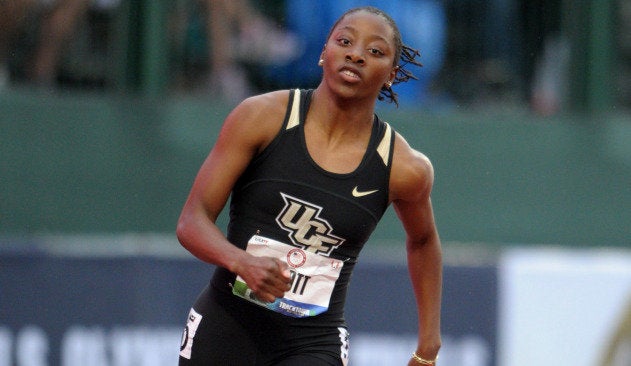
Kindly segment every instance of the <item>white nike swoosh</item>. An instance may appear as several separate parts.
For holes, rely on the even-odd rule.
[[[374,193],[378,192],[378,188],[377,190],[361,191],[358,190],[358,186],[355,186],[352,192],[352,195],[355,197],[362,197]]]

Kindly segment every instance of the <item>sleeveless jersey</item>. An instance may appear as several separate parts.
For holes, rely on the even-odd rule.
[[[230,206],[230,218],[227,237],[236,246],[245,249],[253,235],[259,235],[322,256],[343,261],[343,266],[333,289],[328,311],[315,317],[342,320],[346,294],[352,271],[361,250],[388,206],[388,192],[391,162],[394,145],[394,133],[390,126],[375,115],[368,147],[359,166],[352,173],[340,174],[325,171],[313,161],[307,150],[303,126],[310,102],[312,90],[298,90],[291,90],[286,116],[281,130],[261,154],[254,158],[233,189]],[[228,283],[233,284],[236,276],[223,268],[217,268],[213,280],[213,287],[229,291]]]

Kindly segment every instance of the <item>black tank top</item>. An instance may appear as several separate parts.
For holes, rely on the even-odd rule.
[[[345,174],[332,173],[323,169],[314,162],[307,151],[303,125],[310,103],[312,90],[291,90],[286,116],[281,130],[267,148],[252,161],[233,189],[230,207],[230,218],[227,236],[230,242],[243,249],[247,247],[248,240],[256,234],[345,262],[334,289],[328,311],[320,316],[343,319],[343,308],[350,277],[360,251],[388,207],[388,190],[392,155],[394,144],[394,133],[390,126],[375,116],[368,147],[360,164],[353,172]],[[235,275],[224,269],[217,269],[213,282],[216,287],[229,291],[226,282],[233,282]]]

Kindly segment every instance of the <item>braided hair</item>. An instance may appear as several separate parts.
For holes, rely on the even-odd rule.
[[[365,11],[381,17],[389,24],[393,31],[394,35],[395,49],[394,66],[398,68],[392,85],[405,82],[411,79],[419,80],[411,71],[406,68],[410,64],[421,67],[422,65],[417,58],[420,58],[420,51],[409,46],[403,43],[401,34],[396,23],[391,16],[376,7],[368,6],[363,6],[350,9],[340,16],[330,29],[327,39],[331,37],[333,31],[342,20],[348,15],[361,11]],[[392,88],[384,85],[381,89],[378,98],[381,101],[386,100],[391,103],[395,103],[398,108],[398,101],[397,94]]]

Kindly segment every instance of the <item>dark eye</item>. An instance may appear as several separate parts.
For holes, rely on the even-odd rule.
[[[371,54],[375,55],[379,55],[380,56],[384,55],[384,51],[383,53],[380,49],[374,48],[369,48],[368,50]]]
[[[340,38],[339,40],[338,38],[338,43],[340,43],[342,45],[350,45],[351,41],[345,38]]]

